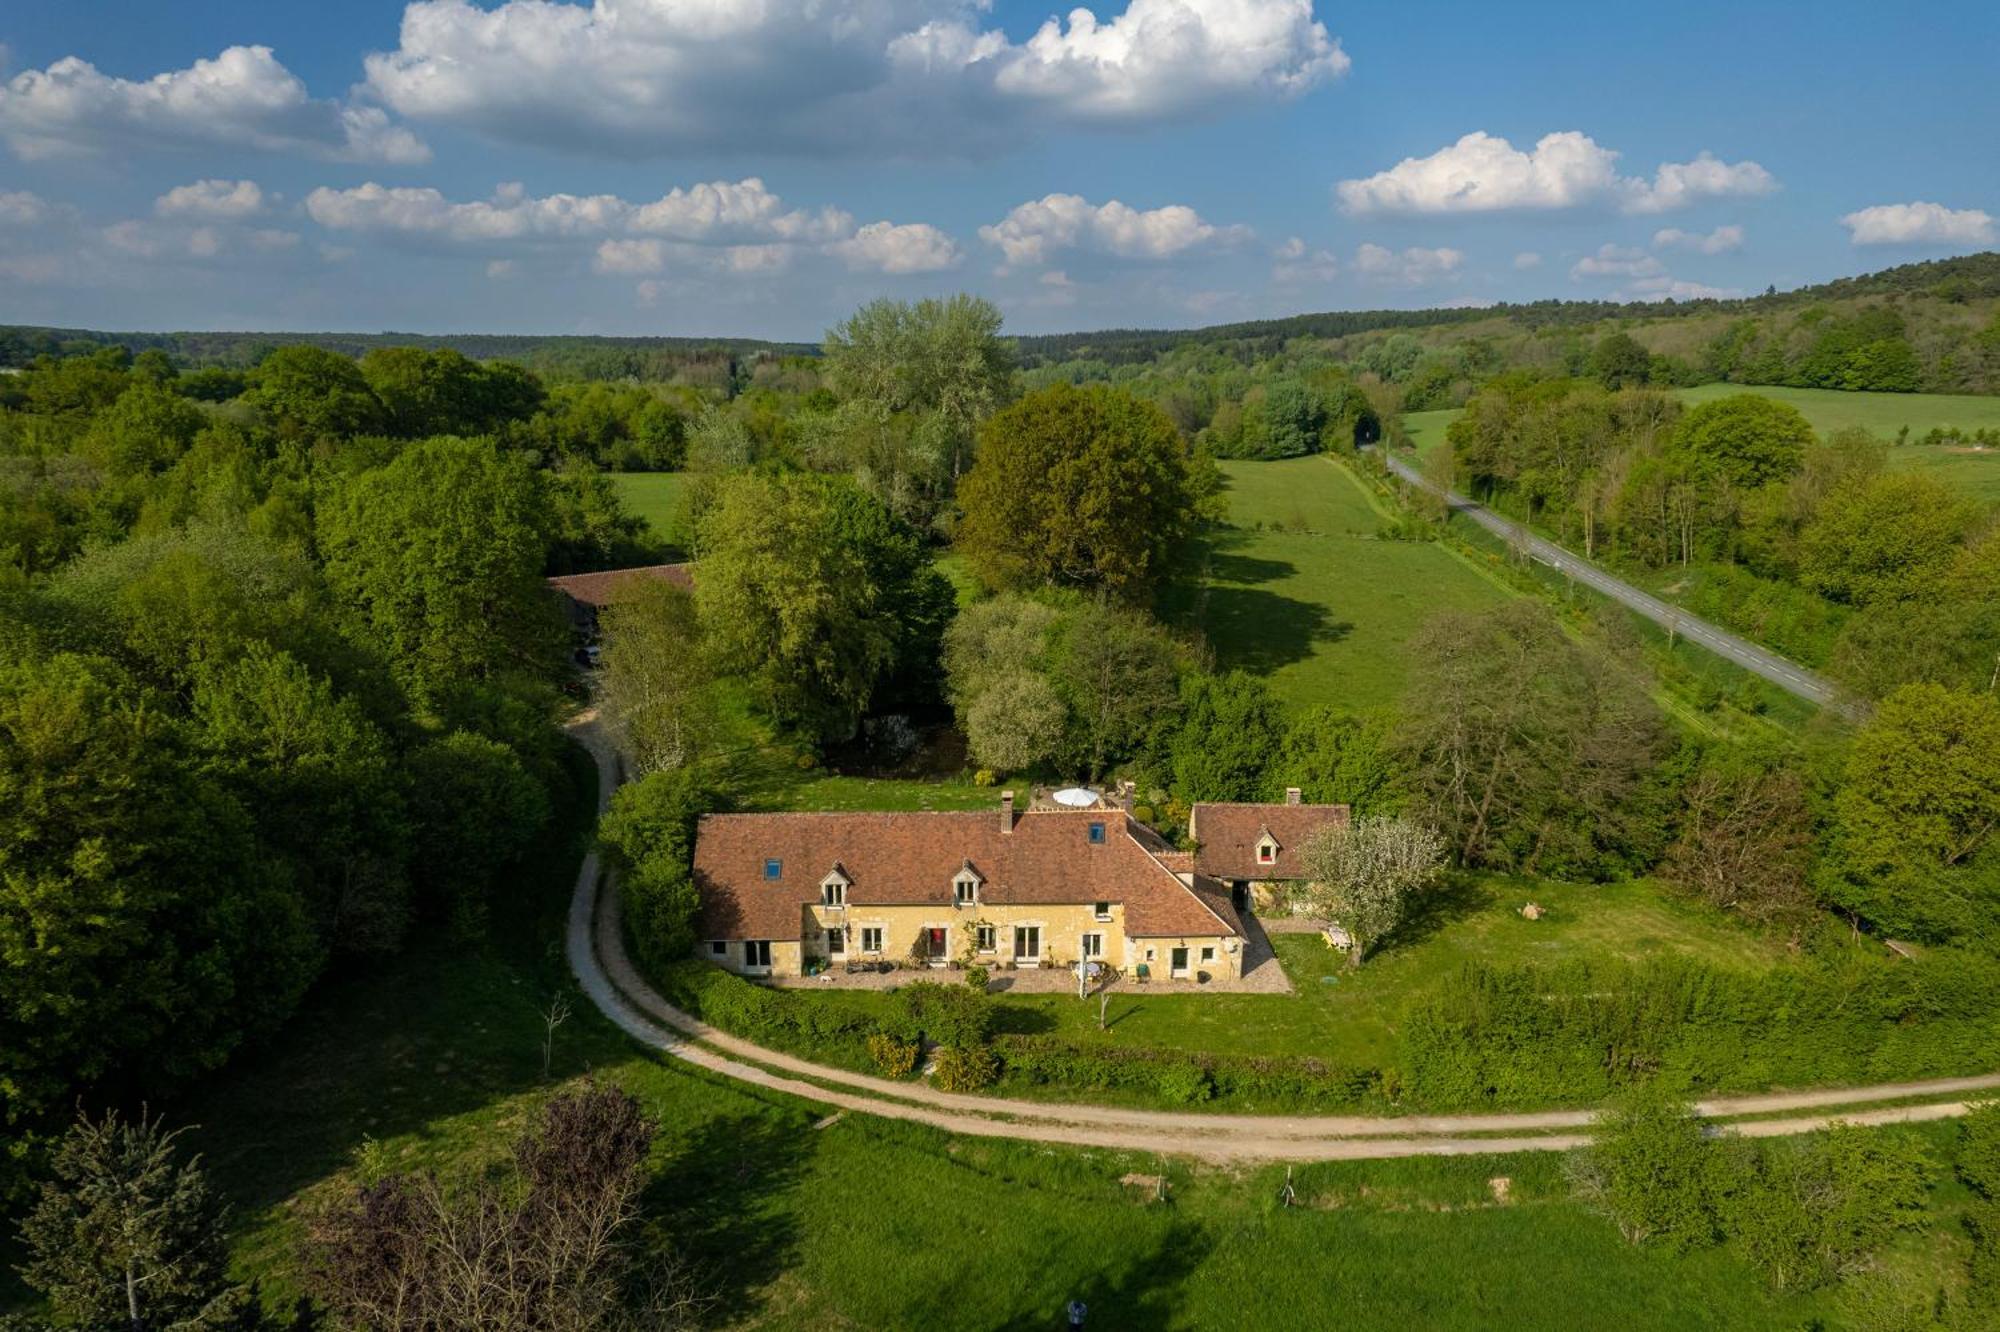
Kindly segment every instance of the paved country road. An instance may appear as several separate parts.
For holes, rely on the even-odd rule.
[[[1629,608],[1654,623],[1704,647],[1802,699],[1852,715],[1857,706],[1838,686],[1796,663],[1653,596],[1613,576],[1581,556],[1551,542],[1469,498],[1434,484],[1406,459],[1384,449],[1383,455],[1390,472],[1414,486],[1442,497],[1450,507],[1537,560]]]
[[[580,867],[567,926],[567,958],[581,988],[602,1013],[640,1044],[716,1074],[835,1108],[925,1124],[953,1133],[1189,1157],[1217,1163],[1331,1160],[1571,1149],[1587,1142],[1593,1111],[1569,1110],[1538,1113],[1425,1116],[1271,1116],[1181,1113],[943,1093],[921,1083],[893,1081],[817,1064],[722,1033],[666,1002],[638,973],[626,955],[615,887],[592,851]],[[2000,1073],[1983,1076],[1715,1099],[1695,1107],[1725,1131],[1751,1137],[1809,1132],[1836,1120],[1864,1126],[1962,1116],[1979,1094],[2000,1091]],[[573,721],[570,732],[591,751],[600,774],[600,810],[620,779],[616,753],[593,712]]]

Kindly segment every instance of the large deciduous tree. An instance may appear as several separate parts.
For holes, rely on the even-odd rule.
[[[1713,906],[1738,913],[1761,924],[1798,929],[1808,920],[1817,901],[1810,884],[1813,832],[1805,785],[1797,771],[1718,755],[1703,764],[1684,787],[1680,837],[1669,850],[1663,873],[1670,881]]]
[[[382,406],[357,364],[347,356],[310,345],[286,345],[273,350],[252,372],[250,386],[242,397],[284,438],[309,444],[324,439],[338,439],[380,429],[385,424]]]
[[[698,762],[714,744],[717,725],[714,679],[704,650],[696,600],[689,590],[660,580],[634,575],[622,581],[617,599],[603,610],[601,621],[606,644],[602,677],[602,710],[619,737],[622,751],[638,775],[683,768]]]
[[[1160,578],[1196,523],[1198,498],[1191,483],[1188,452],[1175,426],[1157,407],[1119,390],[1058,385],[1031,394],[989,419],[981,433],[979,458],[960,486],[961,521],[956,542],[982,580],[994,588],[1072,587],[1130,597],[1142,594]]]
[[[1990,935],[2000,922],[2000,717],[2000,703],[1985,693],[1962,693],[1929,683],[1902,687],[1885,699],[1851,745],[1835,802],[1835,828],[1822,887],[1832,900],[1895,935],[1930,940]]]
[[[1860,605],[1944,594],[1948,573],[1961,556],[1965,540],[1983,520],[1983,506],[1920,473],[1882,473],[1838,486],[1824,501],[1800,535],[1800,578],[1806,587],[1838,600]]]
[[[1519,871],[1584,876],[1618,873],[1654,863],[1665,842],[1665,800],[1647,781],[1671,741],[1657,710],[1620,661],[1573,644],[1547,609],[1523,599],[1483,613],[1448,613],[1431,620],[1410,642],[1410,681],[1398,739],[1410,773],[1413,811],[1446,834],[1461,862]]]
[[[370,636],[386,649],[405,683],[423,697],[455,685],[513,673],[547,674],[562,638],[553,603],[540,578],[553,520],[543,481],[520,455],[503,453],[487,442],[439,439],[408,446],[390,464],[342,480],[319,506],[318,532],[329,584]]]
[[[954,605],[950,585],[931,565],[914,532],[848,479],[800,473],[746,473],[727,478],[701,521],[701,562],[695,597],[716,667],[751,680],[760,703],[777,721],[823,741],[851,738],[862,715],[876,702],[914,703],[935,692],[940,639]]]
[[[722,801],[697,769],[657,771],[618,789],[599,828],[599,838],[622,873],[621,894],[629,933],[641,958],[651,966],[664,966],[687,957],[696,942],[693,931],[700,900],[691,870],[699,816],[717,809]]]
[[[1307,913],[1339,924],[1349,935],[1348,965],[1359,966],[1371,948],[1404,923],[1442,872],[1447,848],[1444,838],[1433,829],[1411,820],[1388,816],[1361,816],[1345,826],[1328,825],[1313,833],[1299,849],[1307,883],[1295,901],[1303,905]]]

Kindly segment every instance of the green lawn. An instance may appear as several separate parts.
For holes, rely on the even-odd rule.
[[[679,505],[685,479],[683,474],[670,472],[616,472],[607,474],[626,510],[643,519],[647,524],[656,543],[677,549],[685,547],[684,534],[679,529],[681,515]]]
[[[1392,702],[1403,689],[1405,643],[1426,618],[1442,609],[1491,605],[1507,594],[1437,543],[1378,540],[1377,532],[1392,520],[1356,475],[1330,457],[1316,456],[1273,462],[1224,461],[1230,524],[1209,541],[1207,577],[1197,585],[1172,588],[1162,609],[1169,617],[1200,625],[1222,669],[1240,668],[1265,677],[1280,696],[1294,705],[1330,704],[1358,711]]]

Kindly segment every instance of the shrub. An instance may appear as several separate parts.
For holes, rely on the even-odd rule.
[[[993,1052],[984,1045],[965,1047],[945,1047],[936,1056],[932,1082],[940,1090],[953,1093],[976,1092],[990,1086],[998,1076],[999,1064]]]
[[[1165,1063],[1159,1067],[1156,1078],[1157,1089],[1165,1099],[1181,1103],[1196,1103],[1206,1101],[1212,1096],[1214,1089],[1208,1071],[1192,1061]]]
[[[897,1079],[907,1078],[915,1070],[919,1047],[913,1042],[906,1042],[884,1032],[877,1032],[867,1037],[867,1046],[870,1056],[885,1077]]]
[[[1247,1098],[1350,1107],[1369,1096],[1383,1076],[1374,1071],[1343,1068],[1312,1057],[1286,1056],[1255,1057],[1200,1054],[1152,1048],[1073,1043],[1055,1037],[1005,1036],[996,1047],[1010,1075],[1036,1084],[1087,1090],[1119,1089],[1166,1095],[1162,1079],[1183,1083],[1200,1081],[1207,1089],[1198,1097]],[[1168,1074],[1174,1068],[1192,1071]]]
[[[985,965],[972,965],[967,968],[964,975],[964,984],[970,990],[982,995],[986,993],[990,980],[990,971]]]
[[[2000,1202],[1980,1201],[1968,1209],[1963,1219],[1972,1250],[1969,1265],[1969,1297],[1975,1307],[1986,1309],[2000,1307]]]
[[[1915,1141],[1896,1135],[1841,1124],[1796,1140],[1758,1143],[1749,1158],[1750,1168],[1732,1192],[1724,1215],[1729,1228],[1740,1237],[1747,1256],[1780,1288],[1807,1289],[1831,1283],[1854,1272],[1901,1229],[1920,1224],[1927,1192],[1925,1155]]]
[[[898,1007],[901,1011],[900,1034],[912,1039],[919,1035],[938,1045],[967,1048],[983,1045],[989,1036],[993,1018],[993,1005],[982,989],[977,992],[966,986],[951,986],[931,981],[916,981],[902,988],[898,994]]]
[[[2000,1204],[2000,1101],[1989,1101],[1976,1106],[1961,1120],[1956,1169],[1960,1178],[1983,1198]]]
[[[1712,1244],[1717,1238],[1715,1147],[1705,1136],[1689,1104],[1644,1088],[1612,1107],[1598,1120],[1593,1144],[1584,1152],[1577,1182],[1581,1193],[1611,1215],[1629,1243],[1658,1241],[1678,1251]]]

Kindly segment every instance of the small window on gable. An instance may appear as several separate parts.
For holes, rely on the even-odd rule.
[[[823,904],[830,907],[845,906],[845,893],[846,883],[838,878],[830,878],[822,884]]]
[[[970,876],[961,876],[954,881],[955,902],[958,906],[965,906],[977,904],[978,881]]]
[[[1273,864],[1278,850],[1276,843],[1267,836],[1257,844],[1256,850],[1258,863],[1266,865]]]
[[[768,858],[764,861],[763,870],[763,878],[768,881],[775,881],[780,879],[782,871],[782,860],[777,858]]]
[[[1094,844],[1103,844],[1106,839],[1106,825],[1101,822],[1092,822],[1089,826],[1089,843]]]

